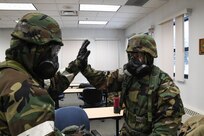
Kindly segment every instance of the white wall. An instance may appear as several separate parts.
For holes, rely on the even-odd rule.
[[[12,31],[10,30],[12,29],[0,29],[0,62],[4,61],[5,57],[5,51],[8,47],[9,49],[10,43],[11,36],[10,35]]]
[[[149,27],[150,29],[151,25],[155,25],[155,31],[154,35],[158,46],[158,54],[159,56],[157,60],[156,58],[156,64],[162,68],[166,67],[165,66],[165,62],[163,62],[162,58],[164,58],[166,54],[162,54],[162,49],[163,45],[161,45],[161,38],[160,27],[158,24],[164,19],[186,8],[192,8],[192,13],[189,18],[189,35],[190,39],[189,40],[190,44],[189,51],[189,78],[184,81],[186,82],[182,83],[176,82],[176,83],[179,87],[181,91],[181,96],[183,100],[184,106],[197,112],[204,114],[204,88],[203,84],[204,68],[204,55],[199,55],[199,40],[200,38],[204,38],[204,24],[203,26],[204,18],[204,7],[203,9],[204,4],[204,0],[169,0],[169,2],[139,21],[134,24],[127,29],[126,32],[126,37],[132,34],[132,33],[136,33],[147,32]]]
[[[94,46],[96,41],[105,40],[103,41],[110,40],[108,41],[114,40],[118,40],[119,42],[119,58],[120,62],[119,66],[122,67],[124,63],[125,61],[126,63],[125,54],[125,35],[124,30],[120,30],[112,29],[114,30],[102,29],[76,29],[66,28],[68,29],[63,29],[62,32],[63,40],[83,40],[87,39],[91,42],[92,46],[93,44]]]

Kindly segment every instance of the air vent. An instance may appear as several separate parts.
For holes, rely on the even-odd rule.
[[[150,0],[128,0],[125,5],[134,6],[142,6],[147,2]]]
[[[189,114],[187,115],[191,116],[199,115],[199,113],[185,107],[184,109],[186,114]]]
[[[77,16],[78,14],[78,12],[76,11],[70,11],[64,10],[66,11],[61,11],[60,15],[61,13],[61,16]]]

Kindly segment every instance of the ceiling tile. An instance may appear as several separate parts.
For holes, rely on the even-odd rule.
[[[60,10],[67,10],[70,11],[68,10],[74,11],[72,10],[77,11],[79,10],[79,5],[78,4],[74,4],[64,3],[62,4],[57,4],[57,8]]]
[[[100,21],[107,21],[111,20],[111,17],[107,17],[109,16],[105,17],[96,17],[95,20]]]
[[[55,0],[17,0],[19,1],[15,0],[0,0],[0,2],[4,3],[2,2],[10,3],[8,2],[17,3],[55,3]]]
[[[154,9],[154,8],[141,7],[135,6],[125,6],[127,5],[123,6],[118,10],[119,14],[120,12],[124,13],[122,12],[127,13],[148,13]]]
[[[99,12],[89,12],[81,11],[78,13],[79,17],[96,17],[98,13]]]
[[[51,16],[59,16],[60,18],[60,14],[59,11],[55,10],[51,11],[50,9],[50,11],[46,10],[38,10],[40,11],[35,11],[38,12],[43,13],[48,15]]]
[[[84,21],[95,21],[96,17],[79,17],[79,20]]]
[[[117,13],[114,12],[98,12],[97,17],[112,17]]]
[[[121,29],[125,28],[126,24],[118,22],[110,22],[104,27],[107,28],[120,29]]]
[[[79,2],[79,0],[56,0],[56,3],[61,3],[68,4],[66,3],[78,4]]]
[[[73,21],[69,20],[68,22],[68,20],[64,21],[63,19],[63,22],[62,20],[63,24],[74,24],[72,25],[77,24],[78,24],[78,20]]]
[[[135,21],[139,18],[136,17],[132,18],[125,18],[127,19],[121,18],[117,18],[115,17],[110,20],[112,23],[112,21],[115,22],[137,22]]]
[[[120,12],[132,13],[136,13],[141,11],[140,10],[142,9],[142,7],[134,6],[125,6],[127,5],[123,6],[117,11]]]
[[[128,1],[126,0],[104,0],[103,4],[117,5],[123,5]]]
[[[103,2],[103,0],[80,0],[79,3],[82,4],[102,4]]]
[[[78,26],[78,24],[64,24],[64,28],[77,28]]]
[[[72,20],[78,20],[78,16],[61,16],[61,19],[65,21]]]
[[[131,18],[134,17],[132,18],[140,16],[142,14],[130,13],[117,13],[113,16],[119,18]]]
[[[84,28],[98,28],[117,29],[121,29],[125,28],[131,24],[135,23],[137,20],[147,15],[153,11],[154,10],[158,8],[163,4],[167,2],[169,0],[151,0],[144,5],[143,7],[131,6],[123,5],[128,1],[126,0],[0,0],[0,2],[26,3],[33,3],[34,5],[38,10],[36,11],[0,11],[0,28],[5,28],[9,27],[10,28],[15,26],[15,21],[13,20],[16,20],[29,12],[40,12],[48,15],[52,17],[57,20],[62,28],[65,27],[72,27],[77,28],[75,27]],[[95,12],[79,11],[79,3],[90,4],[104,4],[117,5],[121,5],[120,9],[116,12]],[[108,21],[110,22],[106,25],[78,25],[78,20],[92,20]],[[60,16],[61,10],[75,10],[79,12],[78,13],[78,16]]]
[[[44,9],[49,10],[57,10],[57,8],[56,4],[48,4],[42,3],[44,4],[40,3],[42,4],[36,3],[38,4],[34,4],[34,5],[37,9],[38,10],[46,10]]]
[[[148,2],[143,5],[143,7],[149,7],[158,8],[162,5],[166,3],[168,1],[162,0],[149,0]]]
[[[12,16],[21,17],[26,14],[28,13],[28,11],[17,11],[19,12],[13,11],[0,11],[0,17],[1,15],[4,16]],[[33,12],[34,11],[29,11],[29,12]]]

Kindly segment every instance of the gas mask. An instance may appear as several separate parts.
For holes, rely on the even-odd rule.
[[[33,69],[34,73],[36,73],[39,78],[44,79],[49,79],[53,77],[57,71],[59,67],[58,58],[58,56],[57,56],[60,49],[60,45],[51,45],[47,46],[44,46],[43,48],[39,46],[38,45],[34,61],[34,65]]]
[[[141,78],[145,76],[146,75],[150,74],[152,67],[153,63],[153,59],[149,54],[143,53],[128,53],[128,63],[124,65],[124,71],[127,75],[132,76],[130,75],[135,76],[138,78]]]

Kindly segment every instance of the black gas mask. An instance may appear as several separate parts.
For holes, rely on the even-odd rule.
[[[150,74],[150,73],[152,69],[153,62],[153,58],[149,54],[145,53],[128,53],[128,63],[124,65],[124,71],[127,75],[132,76],[130,75],[140,78],[144,77],[146,75]]]
[[[59,67],[58,56],[57,56],[60,49],[60,45],[52,44],[50,44],[50,45],[42,47],[40,46],[37,47],[36,52],[34,63],[34,65],[33,69],[34,73],[36,73],[39,78],[44,79],[49,79],[53,77],[57,71]]]

